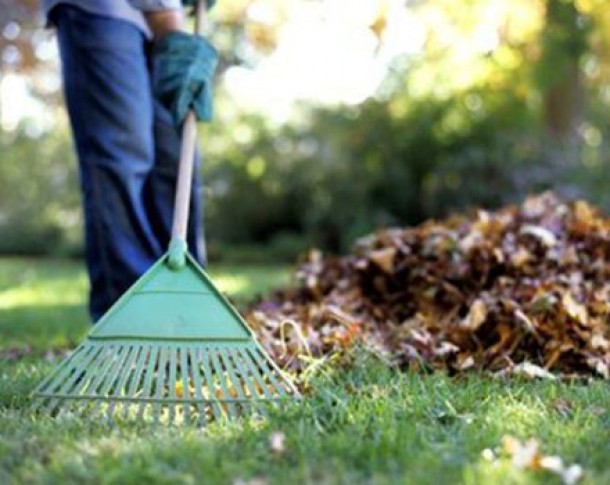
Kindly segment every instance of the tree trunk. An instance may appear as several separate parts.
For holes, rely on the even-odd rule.
[[[580,61],[587,48],[587,32],[578,12],[572,3],[559,0],[547,0],[546,23],[542,37],[542,56],[538,68],[544,100],[545,127],[552,144],[556,147],[574,147],[577,143],[579,126],[582,120],[583,110],[583,88],[580,70]]]
[[[565,71],[557,83],[546,91],[544,100],[545,106],[545,114],[546,130],[552,141],[558,142],[562,145],[572,145],[576,140],[578,133],[578,128],[582,118],[583,99],[581,77],[579,67],[578,59],[570,59],[571,65]]]

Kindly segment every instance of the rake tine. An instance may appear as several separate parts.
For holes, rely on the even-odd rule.
[[[280,376],[283,382],[284,380],[281,371],[273,366],[270,367],[268,366],[269,360],[261,358],[260,349],[252,350],[253,349],[248,349],[249,354],[254,357],[254,359],[261,370],[269,379],[276,389],[277,392],[280,397],[286,396],[287,392],[286,388],[278,382],[274,374],[274,369]]]
[[[233,383],[233,388],[234,386],[241,404],[241,409],[245,412],[251,412],[252,404],[258,410],[258,405],[254,402],[249,401],[242,383],[235,373],[235,363],[240,371],[242,379],[246,382],[247,387],[249,384],[247,376],[243,374],[241,367],[238,362],[232,362],[230,352],[226,349],[220,349],[220,354],[222,356],[225,366],[225,368],[229,374],[230,379]]]
[[[248,407],[246,403],[247,401],[240,381],[234,372],[234,367],[225,350],[219,348],[219,354],[224,365],[225,372],[229,377],[229,383],[232,383],[238,398],[240,401],[240,405],[236,406],[243,411],[246,411],[247,407]]]
[[[102,405],[102,401],[105,397],[104,389],[107,387],[107,383],[113,380],[115,372],[118,368],[118,361],[122,355],[123,347],[119,345],[107,358],[104,372],[99,374],[100,379],[96,386],[89,389],[94,399],[93,403],[89,411],[91,416],[95,416],[99,411]]]
[[[224,373],[219,363],[215,350],[211,348],[211,352],[209,353],[211,361],[219,380],[220,386],[225,396],[224,400],[227,401],[227,411],[230,417],[236,417],[236,412],[234,404],[231,401],[232,397],[226,385]]]
[[[168,397],[172,400],[177,399],[176,386],[177,378],[176,380],[177,363],[176,361],[177,349],[172,349],[170,346],[169,357],[169,374]],[[172,425],[174,421],[175,417],[175,405],[172,401],[168,401],[168,414],[169,424]],[[184,392],[188,392],[188,388],[183,390],[183,396]]]
[[[110,394],[106,397],[110,398],[107,408],[107,417],[108,421],[112,421],[112,417],[117,401],[111,397],[115,397],[120,396],[120,392],[129,374],[129,369],[133,362],[136,356],[137,350],[133,345],[125,346],[125,354],[116,370],[115,375],[111,381],[107,389],[103,394]]]
[[[44,403],[49,401],[49,397],[43,397],[37,395],[43,392],[53,381],[61,383],[65,378],[68,375],[70,366],[74,362],[86,358],[88,354],[93,350],[89,347],[80,346],[67,358],[64,360],[56,370],[43,380],[32,394],[34,398],[32,409],[33,412],[37,412],[41,408]],[[50,390],[56,388],[58,384],[55,384]]]
[[[203,403],[202,388],[202,384],[200,372],[200,363],[197,348],[194,347],[190,349],[191,370],[192,378],[195,388],[195,396],[197,404],[196,406],[199,412],[198,424],[200,427],[204,425],[206,409]]]
[[[31,395],[36,399],[32,408],[33,413],[37,411],[46,398],[37,398],[37,394],[41,393],[57,376],[63,376],[70,363],[76,359],[81,358],[81,355],[86,348],[87,351],[91,350],[83,346],[80,346],[56,368],[54,372],[49,374],[36,388]]]
[[[58,394],[67,394],[72,388],[72,391],[76,390],[83,386],[87,381],[87,373],[86,368],[98,361],[100,356],[103,352],[103,348],[92,346],[82,360],[73,363],[72,368],[73,372],[63,384],[56,392]],[[62,405],[64,398],[53,398],[48,404],[46,408],[47,412],[52,413]],[[78,367],[74,365],[78,363]],[[79,394],[77,390],[75,394]],[[52,390],[56,388],[55,387],[50,389]]]
[[[269,399],[273,399],[273,395],[265,382],[263,373],[262,375],[258,368],[248,353],[241,349],[239,352],[250,372],[258,384],[260,389],[264,395],[265,398]]]
[[[162,348],[160,351],[160,359],[159,364],[157,368],[157,377],[155,393],[155,402],[153,408],[153,419],[155,423],[159,422],[162,409],[161,405],[162,395],[166,377],[166,369],[168,357],[168,352],[167,348]]]
[[[187,356],[188,350],[187,348],[179,349],[180,357],[180,364],[182,381],[183,391],[183,423],[190,423],[190,405],[189,401],[191,396],[190,383],[193,382],[190,376],[192,369],[189,369],[189,364]]]
[[[90,385],[91,381],[95,376],[103,362],[106,354],[105,350],[100,346],[98,346],[95,352],[92,360],[88,362],[86,366],[81,364],[81,371],[75,380],[63,394],[69,393],[75,396],[81,396],[84,390]],[[79,412],[79,401],[76,401],[68,407],[74,408],[74,412]]]
[[[259,344],[256,344],[259,356],[266,362],[267,366],[271,368],[273,375],[273,372],[278,375],[279,378],[287,395],[294,397],[299,395],[298,391],[292,382],[287,376],[285,372],[281,369],[278,366],[271,358],[266,357],[265,353],[262,349]]]
[[[97,349],[93,346],[82,346],[83,352],[74,353],[73,355],[68,358],[67,363],[68,365],[62,368],[60,372],[56,372],[50,375],[51,379],[46,388],[45,393],[54,393],[66,387],[66,383],[72,378],[75,373],[78,374],[78,370],[82,367],[82,363],[91,359],[94,355]]]
[[[244,409],[250,412],[250,407],[254,407],[258,413],[263,414],[263,410],[256,400],[257,400],[257,392],[244,369],[242,364],[235,354],[232,349],[227,349],[229,350],[223,351],[223,355],[228,363],[231,357],[232,363],[238,368],[241,379],[243,383],[240,383],[234,372],[233,367],[229,364],[230,374],[237,383],[239,397],[244,400]],[[250,400],[248,404],[248,398],[243,388],[243,384],[244,382],[250,393]]]
[[[100,399],[96,395],[100,386],[106,378],[114,363],[112,356],[114,354],[116,345],[113,345],[103,350],[107,351],[102,356],[103,363],[96,375],[91,377],[90,385],[81,388],[81,392],[85,398],[81,400],[75,406],[78,413],[81,414],[88,405],[91,399]],[[94,369],[98,366],[95,366]]]
[[[92,415],[96,415],[100,411],[103,401],[108,398],[108,394],[119,375],[124,360],[128,355],[130,348],[127,346],[120,346],[117,350],[116,354],[110,359],[112,362],[104,379],[100,384],[100,388],[98,392],[99,399],[95,402],[92,411]]]
[[[127,367],[129,371],[124,372],[121,380],[115,391],[114,395],[119,397],[122,393],[124,397],[130,397],[131,395],[126,388],[128,385],[129,378],[131,377],[133,382],[133,380],[143,367],[145,354],[143,347],[134,345],[132,354],[128,363]],[[123,413],[123,418],[126,419],[130,405],[130,401],[126,400],[122,403],[124,404]],[[120,406],[117,410],[117,414],[119,412]],[[130,372],[132,368],[134,372]]]
[[[144,378],[144,383],[141,397],[148,398],[152,396],[152,385],[155,368],[156,363],[159,357],[159,347],[152,347],[150,351],[147,369]],[[137,420],[139,421],[143,419],[144,411],[147,402],[142,401],[138,409],[137,416]],[[131,382],[130,396],[134,396],[139,382],[139,378]],[[143,347],[143,353],[146,353]]]
[[[211,357],[210,352],[206,349],[199,349],[203,353],[206,358],[201,362],[206,383],[208,398],[212,403],[211,405],[213,413],[216,419],[221,420],[224,416],[223,409],[217,402],[218,400],[214,389],[213,370],[209,366]]]
[[[140,345],[138,349],[139,354],[136,362],[134,371],[131,375],[128,383],[126,383],[127,388],[125,397],[129,398],[123,402],[123,419],[127,419],[129,415],[129,411],[132,409],[133,401],[132,401],[140,383],[148,354],[146,347]]]

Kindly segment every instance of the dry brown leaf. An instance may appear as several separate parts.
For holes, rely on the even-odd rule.
[[[510,260],[512,265],[518,268],[524,267],[527,263],[531,261],[532,257],[531,253],[525,248],[519,246],[519,249],[511,256]]]
[[[552,232],[545,228],[541,226],[531,225],[523,225],[520,231],[520,234],[525,235],[529,235],[534,237],[544,244],[548,248],[554,247],[558,242],[556,236]]]
[[[487,305],[485,303],[482,299],[477,299],[471,304],[468,314],[462,322],[461,326],[471,331],[475,331],[486,321],[488,313]]]
[[[391,247],[377,250],[370,253],[369,258],[372,262],[382,269],[385,273],[392,273],[394,268],[394,258],[397,252],[396,248]]]

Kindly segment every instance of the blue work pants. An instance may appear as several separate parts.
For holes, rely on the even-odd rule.
[[[78,157],[81,189],[83,197],[86,261],[90,282],[90,313],[93,321],[99,319],[110,307],[167,249],[170,238],[180,145],[180,135],[172,120],[170,112],[153,99],[149,42],[137,27],[126,21],[92,14],[73,6],[60,4],[51,11],[51,19],[56,27],[61,60],[65,97]],[[203,264],[202,192],[199,178],[200,162],[196,161],[187,241],[191,252]]]

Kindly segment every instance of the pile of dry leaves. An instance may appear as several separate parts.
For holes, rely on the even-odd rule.
[[[529,374],[572,376],[593,375],[610,378],[610,218],[583,201],[566,202],[548,193],[527,199],[521,206],[510,206],[494,212],[478,211],[467,217],[454,217],[441,222],[429,221],[415,228],[384,230],[358,241],[351,253],[345,256],[324,258],[315,251],[297,271],[298,286],[279,292],[252,307],[245,316],[264,345],[281,364],[298,371],[305,365],[299,355],[326,355],[347,348],[358,340],[403,368],[435,368],[455,372],[470,369],[483,369],[501,373],[522,371]]]

